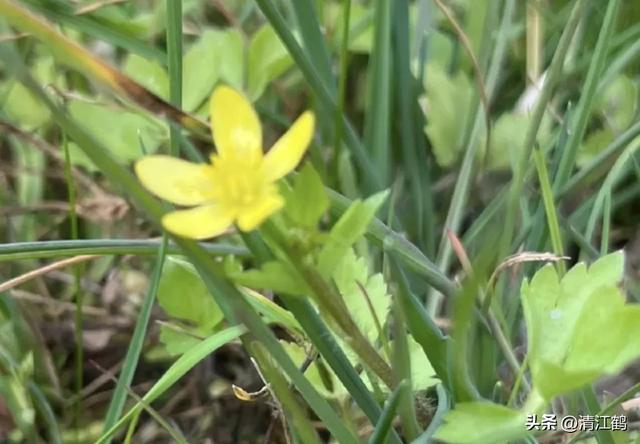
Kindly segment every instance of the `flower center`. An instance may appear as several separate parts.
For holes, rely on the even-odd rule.
[[[214,179],[216,186],[216,200],[225,207],[229,209],[233,209],[237,211],[254,205],[261,199],[268,185],[260,171],[260,162],[250,161],[235,156],[231,157],[221,157],[215,156],[213,159],[213,169]]]

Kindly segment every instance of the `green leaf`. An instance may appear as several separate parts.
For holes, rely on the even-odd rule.
[[[384,191],[373,195],[364,201],[357,200],[353,202],[331,229],[327,242],[323,247],[319,255],[318,266],[321,273],[325,276],[331,276],[334,270],[354,243],[364,236],[368,226],[375,216],[377,211],[383,203],[387,196],[388,192]]]
[[[168,75],[165,69],[157,63],[146,59],[136,54],[130,53],[127,58],[124,65],[123,72],[157,95],[166,100],[169,95],[169,80]]]
[[[262,265],[261,269],[254,269],[246,271],[229,274],[229,276],[234,282],[247,287],[255,289],[268,289],[277,293],[283,293],[291,295],[298,295],[309,294],[310,291],[304,282],[296,278],[297,274],[292,268],[283,262],[275,261],[271,261]]]
[[[255,33],[250,44],[248,54],[248,77],[247,81],[248,95],[252,101],[256,100],[261,96],[269,82],[276,78],[282,74],[293,65],[293,60],[284,46],[271,26],[265,24]]]
[[[438,164],[443,167],[452,167],[460,157],[468,112],[473,94],[473,90],[471,82],[463,72],[459,72],[452,76],[447,74],[443,69],[436,65],[429,63],[425,77],[426,102],[425,113],[427,122],[425,127],[425,131],[432,145],[434,155]]]
[[[144,155],[141,144],[148,153],[156,152],[161,140],[167,138],[166,127],[156,123],[136,113],[87,102],[83,100],[73,100],[68,107],[70,115],[85,129],[101,140],[104,145],[108,148],[110,153],[121,163],[128,163]],[[82,152],[74,142],[69,144],[71,160],[74,164],[79,164],[95,171],[95,166]]]
[[[555,396],[578,388],[593,381],[603,374],[616,373],[632,360],[640,355],[640,305],[625,305],[624,296],[618,287],[623,275],[624,259],[622,251],[599,258],[589,269],[582,263],[575,266],[560,280],[552,265],[545,266],[535,274],[530,283],[525,281],[522,287],[523,308],[528,330],[528,346],[531,369],[534,385],[546,400],[550,400]]]
[[[294,179],[293,189],[285,191],[286,202],[285,211],[287,216],[297,225],[302,228],[311,229],[315,229],[320,219],[329,207],[330,203],[324,188],[324,184],[310,162],[307,162],[300,172]]]
[[[223,313],[210,295],[205,285],[191,264],[173,257],[169,257],[163,269],[163,273],[160,281],[157,295],[159,304],[165,311],[170,316],[192,322],[197,327],[203,330],[210,330],[218,324],[223,318]]]
[[[435,437],[447,443],[458,444],[494,444],[505,443],[526,436],[527,432],[525,428],[526,418],[525,414],[494,403],[486,402],[471,402],[457,404],[455,409],[447,413],[444,418],[445,423],[436,433]]]
[[[408,336],[408,343],[411,362],[411,373],[412,387],[414,391],[424,390],[435,385],[439,382],[436,373],[422,347],[418,342],[414,340],[412,336]]]
[[[19,82],[14,80],[10,82],[8,92],[4,100],[4,109],[9,119],[28,129],[34,129],[43,125],[49,120],[50,114],[49,110],[39,101]]]
[[[331,370],[325,369],[326,370],[322,375],[316,360],[308,366],[304,373],[305,377],[311,382],[316,390],[324,396],[329,398],[340,397],[349,394],[344,387]],[[299,367],[304,363],[308,355],[304,348],[297,344],[281,341],[281,343],[295,364]]]
[[[237,29],[220,30],[211,29],[204,32],[201,36],[186,52],[183,63],[183,105],[185,110],[194,111],[209,96],[218,80],[222,80],[226,83],[238,89],[242,89],[244,63],[243,59],[244,49],[242,37]]]
[[[333,278],[341,294],[349,312],[360,329],[369,340],[373,342],[378,338],[378,333],[374,319],[367,301],[367,296],[379,321],[383,326],[387,318],[391,304],[391,298],[387,292],[387,287],[382,275],[378,273],[370,277],[365,258],[358,258],[351,247],[345,253],[333,272]],[[365,295],[358,284],[362,285],[367,294]]]
[[[181,355],[200,342],[200,340],[193,336],[176,330],[172,328],[162,325],[160,331],[159,341],[164,345],[167,352],[172,356],[176,356]]]
[[[589,134],[578,152],[576,162],[579,167],[582,167],[587,165],[599,154],[614,140],[615,136],[611,128],[605,127],[594,131]]]
[[[596,100],[595,106],[615,132],[620,132],[627,128],[633,121],[637,107],[638,97],[638,88],[636,83],[626,75],[620,75],[605,87]]]

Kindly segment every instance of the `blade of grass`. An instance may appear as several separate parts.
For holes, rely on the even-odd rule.
[[[410,396],[410,383],[404,379],[398,385],[385,402],[381,417],[376,424],[373,432],[368,442],[370,444],[382,444],[387,442],[387,437],[390,430],[393,430],[392,422],[396,415],[401,398],[409,392]]]
[[[590,0],[577,0],[573,6],[570,17],[567,21],[548,69],[544,83],[532,114],[530,123],[513,172],[513,176],[509,189],[509,193],[504,222],[504,227],[498,249],[498,258],[506,257],[511,249],[519,203],[526,180],[529,160],[536,141],[538,131],[550,100],[561,75],[563,64],[574,34],[583,17],[584,11]]]
[[[394,315],[393,320],[394,333],[393,350],[393,365],[394,375],[399,382],[408,382],[408,388],[400,396],[400,402],[398,408],[402,427],[403,435],[406,440],[412,440],[419,435],[420,429],[418,424],[412,391],[411,364],[411,359],[403,310],[400,305],[400,301],[396,300],[393,306],[393,311]]]
[[[591,112],[592,105],[594,101],[599,80],[604,68],[620,4],[620,0],[612,0],[607,3],[607,8],[599,34],[593,56],[574,116],[575,122],[569,134],[569,138],[562,153],[557,171],[554,178],[553,188],[556,192],[563,188],[569,178],[574,166],[577,152],[585,133]]]
[[[383,185],[388,185],[390,178],[390,170],[391,158],[389,150],[391,85],[390,81],[391,67],[391,20],[392,12],[390,0],[375,0],[373,4],[374,14],[374,41],[367,72],[369,81],[368,86],[369,94],[365,113],[364,134],[364,144],[370,154],[375,170]]]
[[[82,270],[83,266],[79,264],[73,267],[74,283],[75,305],[76,307],[74,319],[75,353],[75,387],[77,399],[74,408],[74,420],[76,428],[80,431],[80,421],[82,409],[82,397],[79,396],[83,388],[84,358],[83,340],[84,332],[83,306],[84,292],[81,283]],[[71,237],[74,241],[78,239],[78,219],[76,209],[77,198],[75,185],[73,179],[71,161],[66,136],[63,135],[63,141],[62,146],[64,158],[64,171],[69,204],[69,214]]]
[[[216,263],[196,242],[175,236],[171,236],[196,267],[209,291],[216,301],[231,324],[244,323],[256,340],[261,341],[286,372],[309,405],[324,423],[329,431],[341,442],[349,444],[358,442],[325,399],[318,393],[293,362],[276,338],[273,333],[234,286],[225,278],[221,265]],[[112,159],[105,148],[96,140],[80,127],[61,109],[50,99],[25,68],[17,54],[6,45],[1,45],[0,50],[0,57],[21,80],[28,89],[51,110],[55,120],[112,182],[126,190],[128,194],[158,226],[164,212],[163,208],[138,182],[128,171]]]
[[[431,207],[430,202],[432,198],[429,188],[423,188],[423,184],[430,182],[427,165],[419,163],[419,148],[416,141],[417,130],[415,125],[414,112],[417,104],[415,99],[418,95],[416,91],[415,82],[411,72],[411,64],[409,38],[409,2],[405,0],[396,0],[393,5],[393,25],[392,29],[393,45],[393,62],[396,93],[394,104],[399,116],[398,121],[399,133],[405,172],[408,180],[414,210],[408,213],[409,218],[415,219],[417,237],[424,251],[431,236],[427,233],[427,226],[431,227],[433,223],[430,219],[435,216],[428,211]]]
[[[80,240],[62,240],[12,243],[0,244],[0,263],[9,261],[53,258],[91,254],[102,255],[155,255],[162,242],[161,240],[117,239],[82,239]],[[201,247],[214,256],[234,255],[240,257],[247,257],[250,253],[243,247],[226,244],[200,243]],[[174,243],[170,243],[167,248],[167,254],[178,254],[181,250]]]
[[[330,88],[319,75],[315,67],[295,38],[284,18],[275,6],[272,0],[256,0],[257,4],[276,32],[305,78],[321,106],[321,111],[327,116],[326,120],[330,122],[331,116],[335,116],[337,107],[335,97],[331,92]],[[366,192],[371,193],[382,189],[382,181],[377,177],[374,166],[351,124],[343,114],[344,142],[353,155],[362,174],[363,187]]]
[[[337,104],[334,116],[334,144],[333,171],[336,178],[336,183],[338,183],[340,165],[340,161],[342,150],[343,126],[343,117],[345,113],[345,104],[349,59],[348,44],[349,44],[351,12],[351,0],[344,0],[343,5],[342,39],[340,46],[340,70],[338,83],[337,100]]]
[[[58,420],[46,397],[40,387],[32,381],[28,381],[27,386],[28,390],[34,405],[38,413],[42,418],[47,431],[48,441],[52,444],[62,444],[62,439],[58,424]]]
[[[551,185],[543,153],[538,149],[534,149],[533,154],[536,167],[546,215],[548,227],[554,252],[558,257],[564,257],[564,250],[556,210],[553,199],[553,194],[551,189]],[[556,262],[558,270],[561,276],[566,272],[566,267],[564,261]]]
[[[294,297],[281,295],[285,305],[294,315],[315,347],[326,362],[335,373],[354,400],[375,426],[380,420],[381,410],[364,383],[349,361],[343,351],[333,338],[332,334],[318,315],[309,301]],[[401,441],[394,431],[392,441],[399,444]]]
[[[475,104],[471,109],[476,109],[475,118],[468,119],[472,124],[467,132],[465,153],[456,183],[444,226],[445,230],[440,239],[436,261],[436,267],[442,270],[447,269],[452,256],[452,250],[446,234],[446,229],[455,232],[460,231],[460,225],[463,217],[473,175],[473,171],[477,150],[480,145],[480,133],[486,119],[484,115],[485,109],[480,103],[480,96],[478,92],[475,100]],[[487,102],[491,101],[497,86],[503,61],[506,53],[506,48],[509,41],[508,33],[511,28],[515,6],[513,1],[509,0],[505,6],[499,27],[497,43],[494,48],[487,76],[486,87]],[[427,301],[427,307],[430,315],[435,316],[440,310],[444,294],[432,291]],[[485,29],[491,25],[495,11],[488,11]],[[480,57],[482,66],[484,57]],[[490,35],[489,31],[486,35]]]
[[[193,367],[220,347],[238,338],[247,331],[241,326],[230,327],[212,335],[191,348],[173,363],[170,367],[156,382],[142,398],[140,403],[139,401],[107,431],[101,437],[95,444],[106,443],[117,430],[135,415],[143,410],[145,405],[149,405],[156,399],[164,393]]]
[[[443,294],[448,296],[454,294],[456,290],[454,283],[437,268],[434,263],[425,256],[419,249],[400,234],[394,231],[375,217],[367,229],[367,237],[385,251],[398,258],[405,265],[410,269],[422,277],[428,283]],[[337,218],[349,207],[351,201],[335,191],[330,189],[326,189],[332,205],[330,210]]]
[[[316,6],[312,0],[299,0],[291,3],[297,22],[304,48],[320,77],[332,95],[336,94],[335,82],[331,67],[331,63],[329,53],[324,40],[316,12]]]
[[[158,250],[154,269],[151,281],[142,303],[131,340],[124,361],[123,366],[110,402],[108,410],[104,420],[103,433],[111,429],[117,421],[121,413],[127,398],[127,394],[134,376],[144,342],[153,306],[155,300],[166,255],[167,245],[167,238],[163,236],[163,239]],[[110,439],[105,442],[110,442]]]
[[[600,254],[602,256],[607,255],[609,248],[610,233],[611,225],[611,191],[609,191],[605,196],[603,204],[602,227],[601,235]]]
[[[169,78],[169,91],[170,103],[180,110],[182,103],[182,17],[182,0],[166,0],[166,12],[167,28],[166,32],[167,48],[167,62]],[[174,124],[170,124],[170,153],[174,156],[178,156],[180,150],[179,141],[179,128]]]
[[[396,296],[403,310],[409,331],[415,340],[420,344],[433,367],[438,377],[447,387],[451,388],[451,380],[449,362],[449,353],[450,341],[435,324],[423,306],[411,291],[405,274],[395,258],[391,257],[389,261],[391,272],[398,286]]]

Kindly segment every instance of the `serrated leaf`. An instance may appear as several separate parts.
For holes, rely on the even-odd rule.
[[[367,300],[368,298],[381,325],[385,324],[391,305],[391,299],[387,292],[387,288],[382,275],[379,273],[369,277],[368,267],[364,258],[358,258],[352,249],[348,249],[333,272],[333,278],[353,319],[365,336],[372,342],[378,339],[378,333],[372,313]],[[367,295],[362,292],[363,288]],[[362,285],[362,289],[358,284]]]
[[[264,24],[254,35],[251,41],[248,52],[248,77],[247,81],[248,93],[249,98],[253,101],[257,100],[261,96],[269,82],[270,82],[282,74],[293,65],[293,60],[273,29],[270,25]]]
[[[165,311],[170,316],[191,322],[195,326],[204,331],[209,331],[223,319],[223,313],[209,293],[205,285],[193,267],[187,262],[169,257],[164,266],[158,289],[158,303]]]
[[[429,63],[425,77],[426,107],[426,122],[425,131],[432,145],[434,155],[438,164],[443,167],[451,167],[457,162],[462,151],[462,140],[470,106],[473,95],[472,83],[462,71],[452,76],[448,75],[441,67]]]
[[[412,386],[414,391],[424,390],[437,384],[439,381],[433,368],[421,345],[410,336],[407,337],[411,362],[411,370]]]
[[[219,79],[234,87],[240,89],[242,85],[244,64],[243,60],[244,50],[242,37],[236,29],[221,30],[211,29],[204,32],[201,36],[186,52],[183,62],[183,108],[188,111],[194,111],[210,94]]]
[[[294,223],[300,227],[308,229],[315,229],[321,217],[327,210],[329,206],[329,200],[324,188],[324,184],[310,162],[307,162],[300,172],[294,179],[292,189],[285,192],[286,203],[285,210],[286,214]]]
[[[388,192],[384,191],[373,195],[364,201],[356,200],[351,205],[334,225],[330,231],[328,240],[321,250],[318,260],[318,267],[321,273],[326,277],[331,275],[343,257],[348,251],[354,243],[358,241],[365,233],[368,226],[375,216],[377,211],[383,203],[387,196]]]
[[[558,395],[578,388],[594,380],[603,374],[617,372],[632,360],[640,355],[640,306],[624,304],[624,296],[618,287],[623,275],[624,257],[621,251],[600,258],[589,269],[583,264],[575,265],[560,281],[553,265],[547,265],[536,273],[530,283],[525,281],[522,287],[523,308],[528,331],[528,349],[534,385],[547,401]]]
[[[438,429],[435,436],[438,440],[453,444],[496,444],[505,443],[526,436],[527,432],[525,428],[526,418],[525,414],[508,408],[504,406],[488,402],[470,402],[457,404],[455,408],[446,414],[444,418],[445,424]]]

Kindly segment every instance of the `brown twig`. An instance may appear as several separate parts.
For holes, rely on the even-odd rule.
[[[0,284],[0,293],[7,291],[45,274],[49,273],[49,272],[87,261],[99,258],[102,255],[81,255],[54,262],[45,266],[28,272]]]

